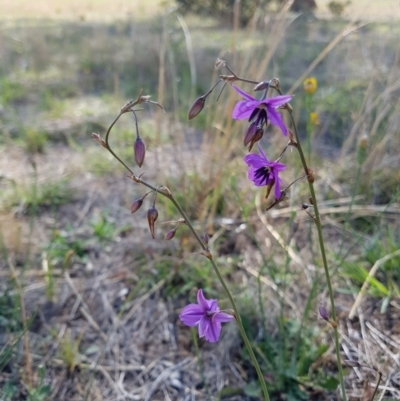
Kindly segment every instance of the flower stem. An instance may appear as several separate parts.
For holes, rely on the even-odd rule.
[[[226,294],[229,299],[235,314],[236,321],[240,332],[253,365],[256,370],[258,378],[259,379],[265,401],[270,401],[269,395],[261,369],[258,363],[249,340],[246,333],[240,317],[239,311],[231,293],[228,288],[212,256],[207,247],[194,228],[188,217],[180,205],[170,192],[163,187],[158,186],[156,187],[137,176],[133,172],[114,152],[109,145],[109,137],[111,130],[123,113],[122,111],[108,128],[105,139],[106,149],[130,172],[132,180],[143,185],[168,198],[174,205],[185,221],[190,230],[205,253],[206,256],[209,260]]]
[[[322,226],[315,191],[313,183],[308,180],[310,192],[314,209],[315,221],[317,229],[319,243],[328,289],[331,307],[332,318],[335,323],[333,326],[337,362],[339,375],[339,379],[341,387],[343,400],[347,401],[344,378],[340,354],[340,350],[339,337],[337,325],[337,319],[335,306],[333,289],[330,277],[322,231]],[[292,110],[289,108],[289,114],[294,128],[297,145],[296,147],[298,150],[302,164],[306,174],[309,175],[309,169],[300,142],[297,127],[294,119]]]

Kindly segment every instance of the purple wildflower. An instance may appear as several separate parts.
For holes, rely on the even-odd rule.
[[[275,110],[280,106],[282,106],[287,103],[292,99],[292,96],[287,95],[283,96],[278,96],[269,98],[265,98],[260,100],[253,97],[236,86],[232,83],[232,87],[246,100],[239,101],[233,110],[232,117],[237,120],[248,119],[256,122],[255,126],[261,128],[269,122],[274,125],[279,127],[284,135],[287,136],[288,132],[280,114]]]
[[[286,169],[286,165],[278,162],[269,161],[266,157],[263,151],[259,145],[258,148],[260,154],[250,154],[245,157],[244,160],[250,168],[248,172],[248,178],[257,186],[269,186],[270,189],[274,185],[274,195],[277,200],[281,198],[281,192],[280,188],[282,181],[279,177],[279,172]]]
[[[221,331],[221,323],[230,321],[234,319],[232,315],[222,312],[218,306],[218,301],[214,299],[207,300],[204,296],[202,290],[200,289],[197,294],[197,304],[190,304],[183,308],[179,317],[184,324],[188,326],[194,326],[198,325],[198,333],[200,338],[205,337],[206,340],[210,342],[217,342],[219,339]]]

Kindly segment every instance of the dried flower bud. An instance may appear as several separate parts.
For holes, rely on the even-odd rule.
[[[278,78],[274,78],[269,81],[269,86],[273,88],[278,89],[280,88],[280,82]]]
[[[319,314],[322,319],[326,321],[329,321],[329,318],[328,313],[325,307],[321,304],[319,306]]]
[[[268,89],[269,87],[269,82],[267,82],[263,81],[263,82],[258,83],[254,88],[253,90],[255,91],[259,91]]]
[[[132,203],[131,208],[131,212],[132,214],[136,212],[142,205],[145,198],[151,191],[147,193],[142,197],[138,199],[137,199]]]
[[[320,124],[319,116],[317,112],[311,112],[309,115],[309,120],[311,124],[311,125],[315,126]]]
[[[314,183],[315,179],[314,171],[312,169],[308,168],[307,172],[308,174],[307,176],[308,180],[311,184]]]
[[[96,133],[92,133],[92,138],[99,143],[102,147],[107,148],[107,146],[105,142],[100,136],[100,135]]]
[[[145,156],[145,152],[146,148],[144,143],[140,137],[141,136],[137,136],[137,137],[134,144],[134,152],[135,160],[139,167],[141,167],[144,161]]]
[[[188,115],[188,120],[190,120],[194,118],[201,112],[204,107],[205,102],[205,98],[206,97],[202,96],[198,98],[197,98],[190,109]]]
[[[166,234],[165,239],[166,240],[172,240],[170,239],[174,238],[176,232],[178,227],[174,227],[176,228],[172,229]]]
[[[158,216],[158,212],[156,208],[154,207],[150,207],[152,208],[148,209],[147,214],[148,222],[151,234],[153,239],[155,238],[155,221],[157,220]]]
[[[226,66],[226,61],[219,58],[218,57],[215,63],[215,69],[218,69]]]

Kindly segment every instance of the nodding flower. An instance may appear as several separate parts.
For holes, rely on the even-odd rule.
[[[287,136],[288,132],[281,116],[277,111],[277,108],[286,104],[292,99],[292,96],[287,95],[268,98],[257,99],[242,90],[233,84],[231,86],[246,100],[239,101],[235,106],[232,113],[232,118],[238,120],[247,119],[252,123],[254,123],[255,130],[253,129],[254,132],[266,126],[268,122],[279,127],[284,135]],[[246,138],[245,142],[249,143],[252,138]]]
[[[274,194],[276,200],[280,199],[281,195],[281,189],[280,189],[282,181],[279,177],[280,172],[286,169],[286,165],[281,163],[268,160],[263,151],[260,145],[258,146],[259,154],[248,154],[244,159],[248,166],[250,167],[248,173],[248,178],[257,186],[266,186],[270,189],[274,186]]]

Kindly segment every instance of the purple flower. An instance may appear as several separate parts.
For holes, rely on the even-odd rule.
[[[280,188],[282,181],[279,177],[279,172],[286,169],[286,165],[278,162],[268,161],[265,155],[260,146],[258,146],[260,154],[250,154],[245,157],[244,160],[250,168],[248,172],[248,178],[257,186],[267,186],[271,187],[274,186],[274,195],[277,200],[281,198],[281,192]]]
[[[233,316],[223,312],[221,312],[218,306],[218,301],[214,299],[207,300],[204,296],[202,290],[200,289],[197,294],[197,304],[190,304],[183,308],[179,317],[184,324],[188,326],[194,326],[198,325],[199,338],[205,337],[206,340],[210,342],[217,342],[219,339],[221,331],[221,323],[230,321],[234,319]]]
[[[283,122],[281,115],[275,110],[280,106],[282,106],[290,101],[293,97],[288,95],[284,96],[278,96],[259,100],[253,97],[236,86],[232,83],[232,87],[246,100],[239,101],[234,108],[231,117],[237,120],[248,119],[256,122],[256,127],[263,127],[264,123],[266,125],[268,121],[272,124],[279,127],[285,136],[288,134],[287,129]]]

